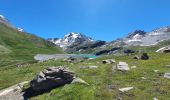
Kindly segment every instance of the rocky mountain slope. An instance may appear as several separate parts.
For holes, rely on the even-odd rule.
[[[66,52],[70,53],[74,53],[79,52],[79,53],[83,51],[92,50],[96,48],[97,47],[104,45],[107,42],[103,41],[97,40],[99,41],[94,40],[91,38],[81,33],[72,33],[74,32],[70,33],[64,36],[65,37],[60,39],[58,38],[51,38],[47,40],[59,46],[65,50]]]
[[[95,41],[89,37],[85,36],[84,34],[71,32],[71,33],[68,34],[64,36],[65,37],[61,39],[57,38],[55,38],[47,39],[57,45],[59,45],[61,47],[66,49],[68,47],[75,44],[81,44],[90,42]]]
[[[159,28],[154,30],[150,32],[138,31],[136,31],[132,33],[133,35],[133,36],[129,38],[129,37],[124,39],[124,42],[128,44],[129,45],[135,45],[148,46],[155,45],[161,41],[170,39],[170,27],[162,27],[164,28]]]
[[[1,15],[0,18],[0,59],[0,67],[8,65],[25,61],[28,61],[33,60],[33,56],[39,53],[62,53],[62,50],[58,47],[52,43],[49,42],[44,39],[41,38],[29,33],[23,32],[20,30],[19,30],[11,24],[10,23],[5,17]]]
[[[170,39],[170,27],[163,27],[154,30],[150,32],[146,32],[143,30],[135,30],[135,31],[130,33],[125,37],[117,39],[111,42],[107,42],[107,43],[104,41],[98,41],[94,40],[89,37],[79,33],[71,33],[65,36],[61,39],[57,38],[54,38],[48,39],[49,41],[54,43],[57,45],[58,45],[63,48],[66,52],[71,53],[94,53],[103,52],[105,51],[110,54],[110,49],[112,53],[116,53],[115,52],[111,50],[118,50],[114,48],[116,48],[132,46],[148,46],[155,45],[162,41]]]

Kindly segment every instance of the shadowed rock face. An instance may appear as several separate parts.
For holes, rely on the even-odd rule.
[[[47,91],[54,88],[58,86],[64,85],[70,83],[71,83],[74,78],[74,73],[64,68],[50,67],[52,68],[48,68],[42,71],[32,80],[30,84],[31,84],[32,89],[35,91]]]

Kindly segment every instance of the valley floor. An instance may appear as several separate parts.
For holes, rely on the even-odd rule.
[[[121,98],[124,100],[151,100],[154,98],[158,98],[158,100],[170,100],[170,80],[163,77],[164,73],[170,72],[170,54],[163,54],[149,53],[150,60],[138,60],[132,59],[134,55],[130,56],[114,57],[116,56],[106,56],[99,58],[91,60],[86,60],[82,62],[74,63],[69,63],[65,61],[61,60],[51,60],[44,62],[27,65],[21,67],[5,68],[0,68],[0,88],[1,90],[8,87],[21,82],[26,81],[32,80],[40,71],[47,67],[53,66],[57,66],[68,65],[69,69],[74,71],[76,75],[84,80],[91,85],[90,86],[79,84],[68,84],[55,89],[47,93],[31,98],[31,100],[88,100],[118,100]],[[136,68],[130,70],[125,72],[117,71],[112,71],[112,64],[102,64],[102,60],[108,59],[109,58],[115,59],[117,63],[120,61],[125,61],[131,66],[136,66]],[[127,92],[120,92],[118,88],[123,88],[126,87],[134,87],[133,89]],[[82,69],[81,66],[98,66],[98,69]]]

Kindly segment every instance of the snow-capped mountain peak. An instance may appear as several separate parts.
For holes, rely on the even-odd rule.
[[[24,30],[24,29],[18,27],[17,30],[21,32],[25,31]]]
[[[8,20],[2,15],[0,15],[0,22],[5,24],[9,24]]]
[[[21,28],[17,27],[16,27],[10,23],[10,22],[7,18],[2,15],[0,15],[0,23],[4,24],[9,27],[13,28],[21,32],[25,31]]]
[[[70,37],[75,38],[77,38],[80,33],[76,33],[72,32],[64,36],[64,38]]]
[[[125,43],[130,44],[135,44],[136,45],[140,43],[142,38],[146,35],[146,32],[142,30],[137,30],[133,32],[128,34],[128,35],[125,39]]]
[[[82,43],[94,41],[92,38],[86,36],[86,35],[79,33],[72,32],[64,36],[64,38],[58,39],[47,39],[50,41],[56,44],[57,45],[58,45],[62,48],[66,48],[74,44],[82,44]]]
[[[2,15],[0,15],[1,20],[2,19],[4,19],[6,18]]]

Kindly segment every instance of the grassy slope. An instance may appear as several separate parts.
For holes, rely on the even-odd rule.
[[[165,72],[170,72],[170,68],[169,68],[164,65],[170,65],[169,58],[170,60],[170,54],[159,54],[152,52],[149,53],[151,59],[146,61],[132,59],[133,56],[123,56],[121,57],[107,56],[93,60],[88,60],[80,63],[76,63],[72,65],[71,64],[66,62],[62,62],[61,60],[55,61],[51,60],[46,62],[33,64],[20,68],[16,68],[6,69],[0,70],[0,89],[2,89],[22,81],[29,80],[30,80],[38,73],[46,67],[51,66],[68,65],[70,69],[74,71],[76,75],[83,79],[90,84],[89,86],[78,84],[71,84],[60,87],[52,90],[51,92],[31,98],[31,99],[36,100],[72,100],[115,100],[119,97],[121,97],[125,100],[150,100],[154,97],[156,97],[160,100],[169,100],[170,96],[170,88],[169,83],[170,85],[170,80],[162,77]],[[113,72],[112,69],[112,65],[105,65],[101,63],[102,60],[109,58],[115,58],[117,62],[120,61],[126,61],[131,66],[136,66],[138,67],[127,72],[118,72],[120,71]],[[117,89],[127,87],[129,86],[133,86],[135,88],[126,93],[122,93]],[[91,65],[96,65],[100,67],[94,70],[90,69],[86,69],[84,70],[80,69],[80,66],[88,66]],[[114,89],[110,89],[109,90],[108,85],[114,85],[117,87]],[[156,49],[150,48],[146,50],[154,50]],[[144,80],[140,78],[143,77],[148,78]],[[159,70],[159,72],[154,72],[154,70]]]
[[[170,86],[169,85],[170,84],[170,80],[169,79],[163,78],[163,75],[165,72],[170,72],[170,68],[166,67],[165,65],[170,65],[169,59],[170,60],[170,54],[158,54],[154,52],[157,48],[161,47],[170,43],[168,41],[158,45],[158,46],[154,46],[149,48],[148,47],[144,47],[142,49],[144,53],[146,51],[149,53],[150,57],[152,58],[150,60],[144,61],[143,60],[134,60],[134,59],[132,59],[133,56],[122,56],[123,57],[105,56],[106,57],[99,58],[94,60],[88,60],[80,63],[76,63],[72,65],[70,63],[63,62],[61,60],[53,61],[53,60],[48,61],[43,63],[34,63],[34,64],[26,65],[22,67],[10,66],[0,68],[0,89],[2,89],[26,80],[30,80],[40,71],[49,66],[68,65],[70,69],[73,70],[76,73],[77,76],[83,79],[91,85],[87,86],[86,85],[81,85],[81,84],[70,84],[65,86],[54,89],[51,92],[40,95],[36,97],[34,97],[30,99],[36,100],[116,100],[118,97],[122,97],[123,98],[123,100],[151,100],[153,97],[157,97],[159,100],[169,100],[170,97]],[[31,59],[33,55],[32,54],[35,54],[40,52],[42,52],[42,53],[53,53],[58,51],[55,51],[55,48],[52,47],[50,47],[51,49],[50,50],[47,48],[48,46],[45,46],[39,42],[37,44],[35,44],[29,41],[34,41],[37,40],[37,39],[30,38],[32,35],[28,36],[22,33],[19,33],[14,30],[8,30],[8,31],[13,31],[11,33],[14,33],[17,37],[21,37],[13,40],[14,37],[16,37],[16,36],[11,36],[8,43],[8,39],[4,40],[5,38],[2,38],[3,35],[6,35],[1,33],[10,33],[5,31],[7,31],[7,27],[4,26],[0,26],[0,35],[1,35],[0,42],[2,46],[0,48],[2,48],[1,52],[6,51],[6,53],[1,53],[1,61],[4,59],[3,63],[7,64],[7,63],[10,63],[8,61],[12,61],[11,64],[15,62],[13,62],[14,60],[26,61]],[[138,67],[127,72],[119,72],[119,71],[114,72],[112,71],[112,65],[105,65],[101,63],[102,60],[107,58],[115,58],[118,63],[118,61],[126,61],[130,66],[134,66],[134,65]],[[124,87],[133,86],[135,88],[126,93],[119,92],[118,88],[124,88]],[[85,70],[80,69],[80,66],[96,65],[99,66],[99,68],[93,70],[92,69],[85,69]],[[108,85],[115,85],[116,87],[115,89],[110,89],[108,88]],[[147,79],[146,80],[141,79],[141,77],[146,77]],[[133,49],[139,49],[139,47],[133,47]],[[159,72],[156,73],[154,70],[159,70]],[[17,34],[22,34],[23,36],[20,35],[18,36]],[[5,59],[7,60],[7,63],[5,63]],[[44,41],[41,38],[40,41]],[[34,49],[33,47],[39,47]],[[25,38],[29,38],[25,40]],[[13,59],[13,60],[9,60],[9,59]],[[22,36],[23,40],[21,39]],[[35,36],[32,36],[36,38]],[[10,42],[10,41],[13,41],[13,42]],[[15,45],[12,44],[15,43]],[[5,49],[8,49],[8,50],[5,50]]]
[[[43,39],[36,36],[28,33],[20,32],[16,30],[6,26],[0,23],[0,67],[20,63],[31,61],[33,60],[33,56],[38,53],[63,53],[60,48],[55,47],[54,45],[48,42]]]

